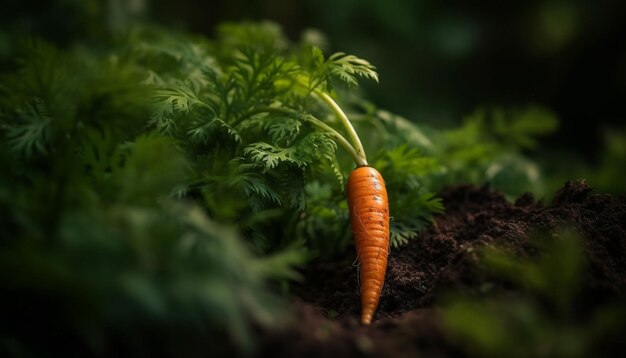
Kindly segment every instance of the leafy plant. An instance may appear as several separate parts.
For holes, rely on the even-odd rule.
[[[151,44],[146,52],[135,49],[130,56],[148,64],[151,85],[155,87],[157,111],[150,122],[162,133],[179,139],[191,153],[204,153],[190,190],[203,190],[219,182],[225,187],[235,188],[244,193],[249,205],[241,205],[238,217],[252,215],[260,210],[285,207],[307,212],[305,184],[332,185],[335,197],[341,194],[346,177],[345,153],[336,151],[339,144],[354,159],[362,149],[352,149],[333,128],[339,125],[334,117],[341,111],[328,93],[339,84],[356,86],[358,77],[378,79],[373,66],[363,59],[341,53],[325,58],[319,49],[306,45],[288,47],[288,42],[271,23],[237,25],[227,24],[219,28],[219,41],[209,44],[199,41],[190,45],[197,50],[178,51],[179,42],[166,38],[159,45]],[[424,186],[422,202],[391,208],[407,214],[396,216],[392,239],[396,245],[415,235],[432,213],[440,211],[441,207]],[[168,63],[169,73],[184,73],[188,77],[158,75],[160,63]],[[344,225],[337,223],[328,237],[346,236]],[[412,184],[403,179],[396,181],[401,189]],[[320,236],[309,230],[308,241]],[[173,54],[178,56],[173,66],[168,59]],[[225,177],[214,172],[224,173],[223,168],[229,168],[229,174]],[[139,39],[151,34],[144,32],[136,35]],[[420,218],[402,222],[415,214]],[[297,219],[284,220],[297,225]],[[329,173],[338,179],[334,183]],[[189,68],[200,68],[191,73]],[[309,244],[320,248],[325,245]]]
[[[443,206],[434,193],[441,185],[465,178],[478,181],[488,178],[487,162],[502,148],[516,158],[516,151],[533,143],[531,137],[542,131],[520,119],[524,135],[515,139],[512,147],[503,126],[485,137],[481,129],[493,126],[478,120],[456,134],[421,127],[372,105],[355,87],[360,79],[379,79],[373,65],[355,56],[339,53],[328,56],[306,42],[291,43],[274,23],[222,24],[215,40],[148,26],[130,29],[123,35],[97,44],[79,43],[61,50],[43,40],[24,39],[10,67],[2,70],[0,85],[0,205],[3,240],[1,246],[3,291],[14,303],[25,302],[20,311],[5,305],[3,312],[18,320],[40,304],[42,317],[47,317],[55,301],[71,302],[59,309],[73,319],[59,323],[69,340],[81,342],[85,352],[105,352],[111,341],[121,339],[126,347],[137,347],[151,323],[158,322],[156,335],[166,341],[172,324],[186,332],[190,350],[204,333],[226,327],[226,337],[248,349],[253,345],[248,324],[252,321],[269,323],[281,320],[276,292],[267,287],[276,281],[284,283],[297,277],[293,269],[314,255],[329,256],[341,253],[351,244],[344,187],[351,160],[360,161],[366,148],[375,155],[372,160],[387,179],[391,204],[391,243],[397,247],[413,238]],[[36,337],[18,328],[2,339],[14,350],[28,352]],[[363,146],[349,144],[354,134],[338,118],[349,116],[363,137]],[[120,339],[116,332],[134,321],[136,332]],[[490,151],[464,156],[479,143],[487,143]],[[85,308],[86,314],[73,316],[72,307]],[[58,328],[42,325],[41,337]],[[34,290],[42,301],[30,301]],[[33,350],[45,353],[45,344]]]
[[[530,106],[522,110],[505,110],[501,108],[479,109],[464,119],[462,127],[442,132],[435,146],[435,155],[447,169],[443,181],[448,183],[463,182],[490,182],[498,189],[513,197],[530,190],[540,195],[544,193],[543,182],[539,166],[522,154],[522,150],[532,150],[538,145],[535,137],[550,134],[557,128],[558,121],[554,114],[544,108],[536,106]]]
[[[270,23],[222,26],[217,43],[153,28],[142,28],[103,55],[83,47],[64,52],[38,39],[24,42],[17,71],[3,74],[0,119],[2,137],[0,206],[7,214],[0,219],[3,227],[3,291],[12,302],[26,302],[12,315],[26,327],[37,322],[22,319],[35,306],[43,317],[57,308],[63,317],[73,317],[72,308],[88,310],[74,320],[58,324],[65,337],[81,342],[83,351],[104,355],[117,330],[136,328],[136,332],[120,340],[121,347],[137,347],[147,332],[140,327],[149,323],[167,340],[168,323],[176,322],[183,331],[193,332],[185,341],[192,347],[200,336],[226,326],[227,337],[245,349],[252,347],[249,320],[270,324],[280,318],[277,296],[266,289],[268,281],[297,278],[291,267],[302,262],[307,255],[300,244],[309,238],[308,251],[337,252],[345,247],[347,209],[343,200],[343,172],[336,156],[338,135],[320,120],[333,114],[313,92],[325,93],[335,78],[353,85],[357,76],[373,77],[373,66],[353,56],[339,55],[324,60],[319,50],[308,47],[287,49],[285,40]],[[17,352],[43,352],[49,348],[46,331],[56,331],[53,320],[34,335],[13,326],[3,338]],[[330,202],[334,203],[336,216],[317,215]],[[315,188],[328,187],[330,196],[313,194]],[[310,72],[298,59],[303,57],[311,60]],[[324,229],[329,236],[312,243]],[[58,298],[64,303],[63,307],[53,307]],[[41,299],[33,302],[33,291]],[[309,194],[313,204],[305,205]]]
[[[157,335],[167,336],[168,325],[175,322],[184,331],[191,331],[190,337],[173,344],[191,344],[197,348],[204,335],[219,334],[217,327],[226,328],[227,337],[244,349],[250,349],[253,343],[247,321],[251,318],[265,324],[275,323],[279,316],[280,300],[268,291],[264,283],[270,278],[293,278],[292,265],[302,262],[303,256],[296,248],[264,258],[257,258],[251,255],[234,229],[215,223],[196,205],[172,199],[168,194],[185,176],[186,159],[171,138],[154,134],[138,137],[133,143],[119,147],[122,152],[99,160],[121,159],[109,163],[110,167],[104,178],[76,177],[67,178],[63,208],[50,229],[43,225],[50,214],[46,210],[43,223],[37,223],[31,215],[25,223],[19,218],[25,214],[14,207],[9,222],[21,236],[3,244],[1,264],[4,296],[15,304],[23,302],[4,313],[13,317],[9,335],[3,338],[18,342],[14,349],[43,352],[50,348],[37,339],[61,328],[68,339],[76,339],[85,344],[85,354],[107,354],[108,342],[117,339],[124,348],[141,347],[147,333],[142,325],[151,324]],[[38,322],[38,315],[31,316],[28,310],[33,310],[43,317],[56,310],[63,317],[75,317],[69,322]],[[41,181],[25,184],[25,188],[47,184],[45,176]],[[127,331],[123,338],[116,338],[117,331]],[[39,327],[35,331],[19,334],[30,327]],[[22,196],[29,192],[21,187]],[[60,300],[64,306],[54,306]],[[29,205],[16,200],[15,204]]]

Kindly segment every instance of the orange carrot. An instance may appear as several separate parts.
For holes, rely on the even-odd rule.
[[[351,225],[354,237],[360,274],[361,308],[361,323],[370,324],[374,313],[378,305],[386,272],[389,246],[389,213],[388,198],[384,180],[377,170],[368,166],[359,166],[350,174],[347,185],[347,191]]]
[[[361,306],[361,323],[370,324],[379,302],[386,272],[389,247],[389,209],[388,198],[384,180],[377,170],[368,166],[364,148],[357,133],[345,113],[328,93],[315,88],[314,93],[332,110],[343,125],[352,143],[348,142],[342,135],[324,123],[314,118],[308,117],[308,122],[324,131],[334,139],[352,156],[357,165],[357,169],[353,170],[348,179],[347,189],[350,218],[359,266],[360,274]]]

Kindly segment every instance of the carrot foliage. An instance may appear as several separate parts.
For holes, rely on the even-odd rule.
[[[339,52],[328,56],[306,37],[293,43],[273,23],[245,23],[220,25],[215,40],[144,25],[101,43],[80,42],[62,49],[40,39],[26,39],[14,47],[14,62],[3,67],[0,76],[0,205],[2,294],[23,304],[3,307],[4,320],[39,330],[29,335],[4,338],[16,351],[29,350],[40,356],[49,349],[36,338],[61,327],[69,346],[93,355],[108,355],[108,343],[120,340],[137,355],[151,353],[140,343],[157,338],[167,344],[168,332],[175,331],[186,337],[176,356],[203,344],[208,334],[217,334],[245,349],[254,347],[249,323],[276,324],[286,315],[279,293],[269,287],[284,286],[298,277],[295,269],[314,256],[331,256],[345,251],[351,243],[344,180],[354,167],[351,157],[339,146],[336,135],[314,123],[324,123],[341,133],[342,126],[317,94],[324,93],[334,97],[354,123],[374,164],[387,180],[392,217],[391,242],[395,248],[412,239],[444,208],[434,192],[461,178],[480,183],[517,165],[521,168],[514,191],[539,177],[529,171],[533,164],[518,152],[533,145],[534,135],[548,131],[550,126],[533,127],[546,114],[514,120],[526,135],[506,139],[506,118],[490,124],[475,118],[459,129],[435,131],[380,109],[368,102],[356,86],[360,80],[379,80],[375,67],[366,60]],[[53,311],[65,312],[69,322],[23,320],[34,306],[42,316]],[[141,330],[152,323],[162,330]]]

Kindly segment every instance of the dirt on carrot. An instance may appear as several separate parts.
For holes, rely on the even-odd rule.
[[[293,290],[297,319],[295,324],[277,332],[261,332],[260,355],[278,357],[335,355],[344,357],[369,356],[392,357],[423,355],[435,357],[459,355],[459,348],[449,344],[442,332],[438,317],[437,297],[451,290],[468,294],[480,289],[484,282],[483,274],[476,268],[479,248],[497,243],[523,255],[530,250],[527,234],[535,230],[553,232],[563,225],[573,227],[582,238],[582,246],[587,262],[583,280],[582,296],[585,303],[591,306],[595,303],[624,298],[626,294],[626,199],[596,193],[584,182],[567,182],[549,205],[537,201],[529,194],[522,195],[513,202],[509,202],[500,194],[485,186],[462,185],[448,188],[441,193],[447,211],[436,218],[436,223],[407,245],[390,253],[386,279],[378,310],[370,327],[359,325],[359,289],[352,251],[343,258],[313,262],[304,273],[305,280]]]

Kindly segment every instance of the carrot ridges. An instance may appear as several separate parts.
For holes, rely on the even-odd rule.
[[[347,189],[350,218],[359,266],[361,285],[361,323],[369,324],[378,305],[382,289],[386,271],[389,246],[389,210],[387,193],[384,180],[377,170],[368,166],[361,166],[353,170],[348,180]]]

